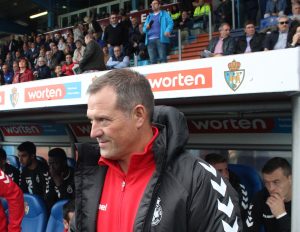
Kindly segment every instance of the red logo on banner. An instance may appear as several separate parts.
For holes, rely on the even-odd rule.
[[[87,123],[75,123],[77,124],[72,124],[70,125],[72,130],[74,133],[76,137],[83,137],[90,136],[91,128],[91,124]]]
[[[4,136],[34,136],[41,135],[42,133],[42,131],[40,127],[36,125],[15,125],[11,126],[1,126],[0,128]]]

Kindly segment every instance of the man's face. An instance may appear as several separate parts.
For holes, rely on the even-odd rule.
[[[51,175],[55,174],[58,175],[62,173],[63,171],[63,166],[60,160],[60,159],[53,157],[49,157],[48,160],[49,170]]]
[[[246,24],[245,31],[246,35],[249,36],[253,36],[255,33],[255,26],[252,24],[248,24],[247,26]]]
[[[229,177],[228,164],[225,162],[221,163],[216,163],[211,165],[225,178],[229,180]]]
[[[66,58],[66,62],[69,64],[73,63],[72,62],[72,56],[71,55],[67,55]]]
[[[78,41],[76,43],[76,48],[80,49],[82,47],[82,43]]]
[[[32,163],[33,157],[25,151],[18,151],[18,155],[19,159],[20,162],[23,167],[29,167]]]
[[[280,32],[286,32],[289,28],[289,23],[288,18],[280,18],[278,22],[278,28]]]
[[[133,17],[131,20],[132,25],[135,27],[139,24],[138,23],[137,19]]]
[[[26,61],[23,59],[22,58],[19,62],[19,68],[26,68]]]
[[[279,168],[269,174],[263,173],[263,180],[268,191],[270,195],[274,195],[277,194],[286,201],[290,201],[291,199],[292,180],[292,176],[285,176],[282,168]]]
[[[39,59],[38,62],[38,66],[40,66],[40,67],[44,65],[45,65],[45,61],[43,59]]]
[[[293,4],[292,9],[293,16],[294,15],[300,15],[300,4]]]
[[[186,11],[183,11],[182,14],[182,19],[184,20],[188,18],[188,15]]]
[[[220,31],[220,36],[223,38],[227,38],[229,36],[230,32],[230,27],[228,25],[224,25]]]
[[[8,66],[7,65],[3,65],[2,68],[3,72],[6,73],[8,72]]]
[[[160,7],[160,5],[158,1],[154,0],[154,2],[153,0],[151,6],[153,11],[155,12],[159,11]]]
[[[131,154],[137,150],[137,145],[140,140],[138,133],[137,119],[131,114],[130,115],[123,112],[116,108],[117,95],[116,94],[112,87],[107,86],[96,93],[89,96],[88,103],[87,115],[90,120],[92,125],[91,134],[90,134],[92,138],[96,138],[99,144],[101,156],[108,159],[120,161],[127,160]]]
[[[121,55],[121,51],[120,47],[115,47],[114,50],[114,54],[116,58],[120,57]]]
[[[117,25],[118,19],[116,14],[112,14],[110,17],[110,23],[115,25],[116,23]]]

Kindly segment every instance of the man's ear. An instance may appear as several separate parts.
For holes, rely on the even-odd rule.
[[[147,119],[148,115],[147,114],[146,108],[142,105],[140,104],[136,106],[135,107],[133,111],[133,116],[135,120],[137,129],[141,128]]]

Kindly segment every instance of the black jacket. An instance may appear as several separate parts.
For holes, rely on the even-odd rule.
[[[100,47],[96,41],[92,40],[86,45],[86,48],[84,52],[82,60],[79,63],[79,67],[81,71],[82,72],[90,70],[97,70],[101,71],[106,69],[104,62],[104,58],[102,49]]]
[[[248,213],[248,217],[246,221],[246,225],[244,227],[244,232],[259,232],[262,225],[264,226],[264,232],[291,232],[291,202],[285,203],[285,208],[288,214],[277,220],[273,215],[269,207],[266,203],[269,194],[267,190],[263,189],[255,195],[252,202],[249,207]]]
[[[223,40],[223,55],[230,55],[234,54],[235,50],[235,39],[229,36]],[[215,48],[219,40],[219,37],[213,37],[209,43],[208,48],[209,49],[206,49],[213,53],[214,53]]]
[[[251,52],[254,52],[263,51],[264,47],[264,36],[261,34],[255,33],[251,40],[250,41]],[[238,39],[236,47],[236,53],[239,54],[244,53],[247,47],[247,44],[246,35],[245,35]]]
[[[233,227],[232,231],[242,231],[241,220],[239,216],[238,203],[237,197],[232,187],[226,180],[222,179],[218,173],[204,161],[199,159],[184,151],[184,147],[188,139],[188,130],[185,118],[182,113],[171,107],[156,107],[154,114],[154,126],[159,129],[159,135],[153,145],[153,151],[156,164],[156,170],[149,182],[140,203],[134,224],[134,231],[179,232],[220,232],[229,231],[227,227]],[[76,204],[76,218],[77,232],[96,232],[97,215],[99,203],[107,169],[105,166],[98,166],[94,164],[99,158],[99,151],[87,144],[83,144],[77,148],[79,156],[77,169],[75,173]],[[227,226],[226,230],[223,228]]]
[[[279,37],[279,32],[277,29],[276,31],[272,31],[272,32],[266,35],[264,42],[264,48],[267,48],[269,50],[273,50],[275,45],[276,45],[277,42]],[[289,30],[287,37],[286,47],[288,47],[290,35],[290,31]]]

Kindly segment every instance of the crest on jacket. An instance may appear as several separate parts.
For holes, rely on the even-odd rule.
[[[158,197],[155,208],[153,216],[151,225],[154,226],[158,225],[162,218],[162,208],[160,204],[161,199],[159,198],[161,197]]]
[[[235,91],[239,88],[243,81],[244,80],[245,70],[240,70],[241,63],[234,60],[228,64],[229,71],[226,71],[224,72],[225,80],[228,86],[234,91]]]

